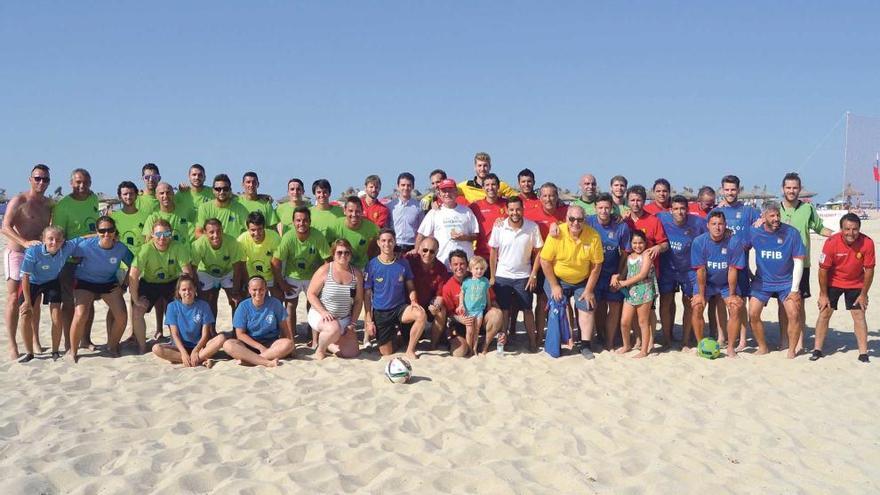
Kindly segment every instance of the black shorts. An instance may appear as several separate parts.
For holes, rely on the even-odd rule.
[[[62,296],[60,283],[58,279],[56,279],[42,284],[29,284],[29,289],[30,299],[33,303],[40,294],[43,294],[42,303],[44,305],[48,305],[54,303],[62,303]],[[24,295],[20,288],[19,305],[24,304]]]
[[[115,281],[103,283],[95,283],[77,279],[75,282],[75,290],[85,290],[91,292],[94,296],[99,297],[102,295],[110,293],[120,285]]]
[[[829,301],[832,309],[837,310],[838,308],[838,302],[842,294],[844,296],[845,306],[846,310],[863,309],[855,302],[861,292],[861,289],[846,289],[833,287],[829,287],[828,293]]]
[[[270,348],[273,343],[280,338],[280,336],[276,338],[266,339],[253,339],[255,340],[266,348]],[[246,348],[257,354],[260,354],[260,350],[247,344],[245,341],[240,340],[241,343],[245,345]]]
[[[399,327],[403,334],[408,339],[410,324],[403,324],[401,321],[403,313],[409,305],[407,304],[402,304],[397,307],[387,310],[373,309],[373,320],[375,324],[377,341],[380,346],[392,341],[396,334]]]
[[[502,310],[525,310],[530,311],[532,307],[533,293],[526,290],[526,285],[529,280],[528,278],[518,279],[512,279],[500,277],[496,277],[495,282],[494,289],[498,304]]]
[[[157,302],[162,300],[169,304],[174,298],[174,294],[177,280],[161,283],[152,283],[142,280],[139,282],[139,295],[147,299],[148,303],[147,312],[151,311]]]
[[[810,286],[810,268],[805,267],[800,281],[799,287],[799,291],[802,299],[806,299],[811,297]]]

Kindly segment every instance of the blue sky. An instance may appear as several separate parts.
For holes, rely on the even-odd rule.
[[[328,178],[338,187],[361,184],[367,173],[381,174],[387,193],[398,171],[412,171],[423,189],[429,170],[440,166],[460,181],[472,174],[472,155],[479,150],[492,153],[494,171],[510,182],[521,167],[532,167],[539,179],[574,189],[582,172],[594,172],[603,184],[616,172],[647,185],[661,175],[677,186],[715,185],[726,172],[739,174],[746,185],[777,186],[786,170],[801,170],[806,187],[829,197],[841,188],[844,125],[832,130],[845,111],[880,116],[878,2],[767,2],[720,6],[715,2],[400,2],[3,2],[0,7],[0,163],[5,171],[0,186],[19,191],[32,164],[42,161],[54,169],[53,187],[66,183],[66,173],[80,165],[93,171],[95,189],[111,192],[120,180],[138,178],[142,163],[157,162],[167,180],[182,181],[188,165],[200,161],[211,174],[227,171],[237,181],[246,169],[259,171],[265,193],[282,194],[289,177]]]

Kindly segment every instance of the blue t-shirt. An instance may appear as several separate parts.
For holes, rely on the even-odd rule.
[[[165,317],[165,326],[175,325],[182,340],[185,345],[190,348],[195,347],[201,338],[203,325],[208,324],[213,324],[215,319],[208,303],[197,298],[191,305],[187,305],[179,300],[175,300],[167,306]]]
[[[488,300],[489,281],[484,277],[477,279],[471,277],[466,279],[462,283],[462,291],[464,295],[464,304],[466,313],[470,316],[482,315],[487,306]]]
[[[607,226],[603,226],[596,215],[587,216],[587,224],[597,231],[600,237],[602,243],[604,254],[604,258],[601,271],[601,277],[607,278],[619,271],[620,255],[620,250],[628,251],[630,247],[631,231],[627,223],[623,222],[617,222],[613,218]]]
[[[767,291],[778,291],[790,289],[792,283],[793,259],[806,257],[806,250],[798,230],[786,224],[781,224],[778,230],[774,232],[768,232],[764,226],[751,228],[748,232],[748,244],[755,249],[756,269],[756,274],[752,284],[752,289]]]
[[[55,254],[48,253],[44,244],[40,244],[30,247],[25,250],[24,258],[20,270],[20,274],[25,274],[29,275],[29,280],[31,284],[43,284],[57,279],[67,260],[75,250],[75,243],[70,241],[65,241]]]
[[[287,313],[283,305],[279,300],[267,295],[261,308],[254,307],[251,297],[241,302],[233,314],[233,327],[243,329],[251,337],[258,340],[270,340],[280,338],[280,322],[287,319]]]
[[[680,226],[676,224],[670,213],[664,212],[658,215],[666,233],[669,244],[669,249],[660,255],[660,279],[677,274],[677,278],[682,279],[691,271],[691,246],[694,239],[707,231],[705,220],[695,215],[686,215],[684,224]]]
[[[720,211],[724,213],[727,227],[733,231],[735,236],[749,229],[760,217],[760,211],[753,207],[745,205],[739,201],[738,204],[733,206],[719,206],[710,211],[710,214],[715,211]]]
[[[406,288],[406,281],[414,278],[410,265],[407,261],[399,258],[392,263],[384,263],[376,256],[368,262],[364,275],[364,288],[372,290],[372,305],[374,309],[383,310],[390,310],[408,302],[408,296]]]
[[[705,267],[707,272],[706,281],[706,286],[719,290],[728,287],[728,268],[733,266],[741,270],[747,267],[747,259],[741,236],[737,237],[725,235],[720,242],[715,242],[708,232],[697,237],[691,245],[691,257],[690,261],[692,269],[695,270],[699,267]],[[691,271],[690,276],[691,283],[696,287],[696,271]]]
[[[116,275],[120,264],[130,265],[133,259],[133,255],[126,245],[117,241],[110,249],[105,249],[100,246],[98,237],[78,238],[73,241],[76,246],[72,255],[83,259],[77,267],[75,273],[75,279],[97,284],[103,284],[117,281]]]

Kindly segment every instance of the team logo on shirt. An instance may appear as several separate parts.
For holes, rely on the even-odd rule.
[[[193,316],[193,322],[198,323],[202,320],[202,314],[197,312]]]
[[[780,237],[778,237],[777,240],[777,244],[782,244],[784,243],[784,239]]]
[[[263,266],[258,264],[259,265],[255,265],[255,267],[256,271],[261,272],[265,271]]]
[[[43,270],[48,270],[50,268],[49,265],[41,265],[40,269],[41,268]]]
[[[821,253],[819,256],[819,262],[822,263],[825,261],[826,257],[825,253]]]
[[[168,265],[173,265],[175,264],[175,260],[173,259],[169,259],[168,261]]]
[[[227,256],[223,256],[223,260],[225,261],[229,261],[230,260],[230,256],[226,255]]]
[[[738,212],[740,211],[736,212],[735,216],[738,220],[739,219],[742,217],[742,212]]]
[[[274,315],[270,314],[269,314],[265,317],[265,321],[270,324],[273,324],[274,322]]]
[[[384,281],[384,277],[378,277],[374,280],[378,283],[382,283]]]
[[[727,253],[727,248],[721,248],[721,253],[722,255],[726,255]]]
[[[404,278],[402,274],[398,276],[398,282],[403,282],[404,280]]]
[[[111,257],[109,260],[110,264],[116,264],[118,262],[118,258],[114,257]]]
[[[608,239],[610,240],[614,240],[615,238],[615,233],[613,232],[609,232],[607,235]]]
[[[362,239],[359,241],[359,245],[365,245],[366,243],[366,239]]]
[[[857,259],[861,259],[862,258],[862,254],[863,253],[859,252],[855,254]]]

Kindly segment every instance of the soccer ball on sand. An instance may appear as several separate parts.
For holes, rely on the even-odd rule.
[[[697,347],[697,351],[700,357],[708,359],[714,359],[720,356],[720,347],[718,343],[714,338],[707,337],[700,340]]]
[[[385,375],[391,383],[404,383],[408,382],[412,375],[412,368],[409,362],[402,358],[398,357],[393,357],[387,364],[385,368]]]

